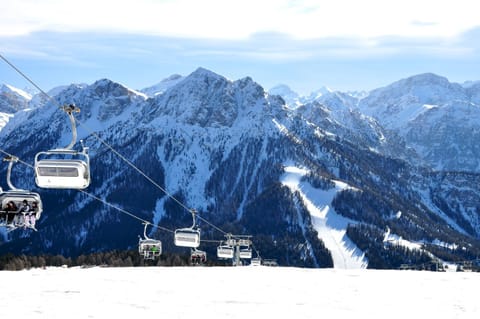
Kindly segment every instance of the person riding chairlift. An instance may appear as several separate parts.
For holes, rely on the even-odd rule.
[[[15,216],[18,212],[18,209],[16,205],[13,201],[9,201],[4,209],[6,213],[6,218],[7,224],[12,224],[14,221]]]
[[[35,201],[34,201],[28,212],[28,214],[26,217],[26,222],[25,220],[26,225],[32,228],[36,227],[35,226],[36,221],[36,217],[38,210],[38,203]]]

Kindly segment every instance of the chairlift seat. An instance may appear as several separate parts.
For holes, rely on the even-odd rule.
[[[196,229],[189,228],[186,228],[182,229],[178,229],[175,231],[174,238],[174,242],[176,246],[186,247],[197,248],[200,244],[200,231]]]
[[[90,182],[90,169],[88,151],[88,147],[83,146],[83,141],[80,141],[82,146],[82,151],[76,151],[71,148],[76,144],[77,133],[75,119],[72,113],[81,111],[73,103],[62,107],[67,114],[69,118],[72,130],[72,139],[70,143],[63,148],[54,149],[37,153],[35,157],[35,180],[38,187],[45,188],[72,189],[83,189],[89,186]]]
[[[31,206],[33,202],[36,202],[38,208],[35,216],[38,221],[42,212],[42,203],[39,193],[31,192],[23,190],[16,190],[11,190],[0,193],[0,203],[2,210],[6,206],[8,202],[13,201],[18,208],[20,208],[24,200],[27,200],[27,203]]]
[[[191,259],[192,263],[199,264],[205,264],[207,260],[207,255],[205,251],[194,249],[191,253]]]
[[[35,174],[36,172],[35,180],[38,187],[45,188],[74,189],[83,189],[89,186],[90,182],[89,168],[88,163],[82,160],[74,159],[44,159],[36,161],[35,166]]]
[[[139,254],[143,255],[145,259],[154,259],[160,256],[162,252],[162,244],[160,240],[148,239],[140,239],[139,242]]]
[[[25,191],[25,190],[16,189],[5,191],[0,193],[0,210],[2,213],[3,218],[0,221],[0,225],[12,227],[14,230],[18,226],[15,222],[16,218],[15,216],[13,220],[9,219],[7,215],[13,216],[11,215],[17,216],[20,214],[32,214],[34,211],[23,212],[21,208],[25,199],[31,208],[34,202],[38,203],[37,204],[37,208],[34,216],[35,220],[39,220],[41,216],[43,209],[42,202],[39,194],[34,192]],[[17,211],[6,211],[5,208],[10,200],[17,206]],[[34,224],[26,227],[34,228]]]

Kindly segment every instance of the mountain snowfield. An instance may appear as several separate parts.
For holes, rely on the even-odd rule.
[[[344,182],[336,181],[336,187],[330,190],[324,191],[316,189],[306,182],[301,182],[301,177],[305,176],[307,172],[303,169],[292,166],[285,166],[285,173],[281,178],[281,182],[285,185],[293,192],[300,192],[300,195],[312,217],[312,223],[317,232],[320,239],[324,242],[326,246],[332,254],[334,268],[347,269],[359,269],[366,268],[368,264],[364,254],[356,246],[346,235],[346,229],[349,224],[355,222],[337,214],[331,206],[332,201],[337,191],[342,190],[348,187]]]
[[[307,98],[302,98],[283,87],[295,105],[289,105],[288,99],[267,92],[249,77],[233,81],[201,67],[185,77],[175,75],[149,88],[133,90],[108,79],[101,79],[92,84],[74,84],[53,89],[50,93],[60,105],[74,103],[82,109],[77,117],[78,137],[90,148],[92,183],[87,192],[142,219],[169,230],[192,225],[191,214],[184,208],[195,208],[201,217],[218,228],[199,220],[203,238],[218,242],[225,239],[222,231],[253,235],[255,246],[264,258],[276,258],[281,265],[310,267],[365,268],[380,256],[377,267],[396,268],[401,264],[390,264],[389,255],[399,253],[388,238],[398,238],[397,244],[422,251],[426,245],[447,261],[471,259],[479,256],[480,220],[477,204],[480,199],[480,187],[475,148],[465,151],[475,142],[465,135],[469,129],[474,137],[477,128],[479,85],[464,87],[432,74],[419,75],[371,92],[367,95],[336,92],[325,88]],[[31,168],[17,165],[14,180],[18,187],[35,190],[41,194],[45,209],[36,233],[20,230],[3,234],[0,244],[0,252],[63,254],[69,256],[110,249],[135,249],[143,227],[138,221],[80,192],[64,190],[44,190],[35,188]],[[16,105],[17,111],[8,114],[9,120],[0,132],[0,146],[30,164],[38,151],[67,145],[72,137],[69,123],[57,104],[37,96]],[[161,239],[166,250],[182,254],[187,250],[173,246],[171,233],[152,227],[149,236]],[[363,224],[380,233],[376,242],[366,234],[361,234]],[[158,185],[151,183],[129,165],[134,165]],[[215,253],[215,246],[205,246],[209,256]],[[110,151],[110,147],[126,158],[129,164]],[[405,256],[395,259],[407,264],[411,257]],[[447,247],[457,247],[454,251],[442,251]],[[178,205],[172,197],[180,201],[185,207]],[[461,172],[452,168],[465,167]]]
[[[425,317],[476,319],[480,310],[477,294],[480,278],[476,273],[443,273],[383,270],[357,270],[307,269],[284,267],[260,267],[147,267],[125,268],[51,268],[12,272],[0,271],[0,279],[4,288],[0,290],[0,298],[6,302],[0,303],[0,312],[3,317],[36,318],[63,318],[67,313],[69,318],[131,318],[141,316],[152,316],[170,318],[223,318],[227,319],[253,317],[284,318],[389,318],[396,319]]]
[[[13,114],[0,112],[0,128],[3,128],[13,116]]]

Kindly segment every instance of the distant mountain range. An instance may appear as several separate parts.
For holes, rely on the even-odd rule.
[[[303,98],[283,84],[268,91],[248,77],[234,81],[200,67],[188,76],[174,75],[148,88],[135,91],[106,78],[93,83],[60,87],[49,92],[57,103],[40,96],[30,96],[5,84],[0,91],[1,148],[31,164],[36,153],[68,144],[71,136],[68,120],[56,105],[75,103],[80,109],[78,135],[91,150],[92,182],[85,192],[162,227],[151,231],[149,235],[162,240],[165,251],[188,253],[187,249],[174,247],[171,230],[192,225],[191,215],[185,207],[197,209],[204,242],[200,246],[211,256],[226,233],[252,235],[256,251],[264,258],[276,258],[280,265],[351,268],[396,268],[403,264],[424,264],[439,259],[452,262],[478,258],[480,251],[480,161],[480,150],[476,143],[480,129],[480,82],[459,85],[433,74],[420,74],[369,92],[338,92],[323,88]],[[17,163],[12,179],[18,188],[33,189],[41,194],[45,209],[37,231],[17,230],[3,236],[0,252],[61,254],[69,256],[114,249],[135,249],[143,224],[80,191],[36,189],[31,168]],[[121,154],[161,187],[156,187],[109,149],[105,143]]]

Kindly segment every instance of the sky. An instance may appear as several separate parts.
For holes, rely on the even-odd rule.
[[[70,319],[83,318],[220,318],[224,319],[243,318],[350,318],[354,319],[375,318],[401,319],[408,318],[454,318],[471,319],[478,318],[480,307],[478,300],[478,288],[480,284],[478,273],[381,270],[354,270],[308,269],[280,267],[248,266],[244,267],[147,267],[125,268],[53,268],[18,271],[0,271],[0,279],[2,283],[0,310],[1,318],[65,318],[66,313]]]
[[[474,0],[408,0],[396,1],[374,0],[264,0],[260,1],[194,0],[19,0],[0,2],[0,53],[42,88],[48,90],[56,86],[73,83],[91,83],[102,78],[108,78],[134,89],[141,89],[155,84],[173,74],[188,75],[200,66],[233,80],[249,76],[267,90],[278,84],[285,84],[304,96],[324,86],[341,91],[374,89],[416,74],[432,72],[459,83],[471,80],[480,80],[480,20],[478,16],[478,2]],[[30,85],[3,61],[0,61],[0,82],[23,88]]]

